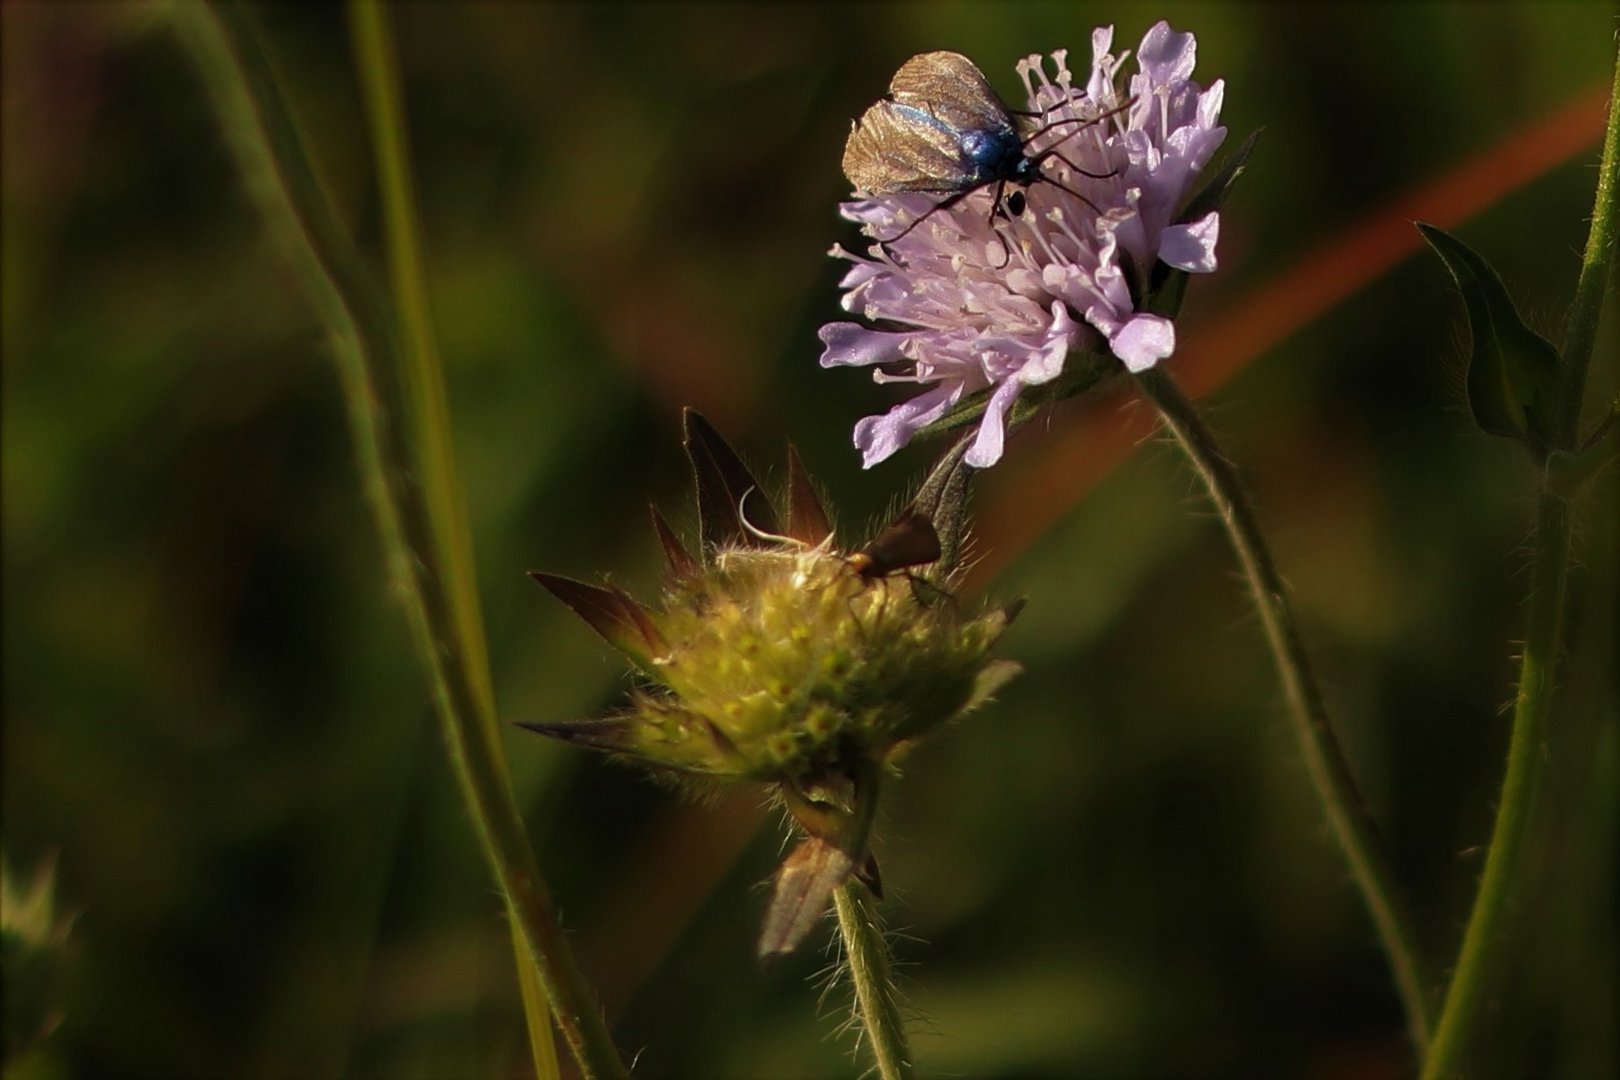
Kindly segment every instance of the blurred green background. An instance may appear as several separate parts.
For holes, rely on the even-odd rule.
[[[9,3],[3,20],[4,855],[18,875],[57,853],[59,907],[77,915],[55,996],[62,1026],[18,1066],[17,1076],[523,1076],[528,1054],[501,908],[458,798],[358,486],[324,331],[241,190],[192,66],[156,5]],[[844,133],[905,57],[935,47],[968,51],[1009,98],[1018,57],[1067,45],[1083,64],[1092,26],[1113,21],[1125,48],[1160,16],[1199,36],[1199,79],[1226,78],[1230,141],[1263,126],[1266,140],[1223,218],[1222,273],[1195,284],[1179,359],[1198,354],[1197,325],[1356,220],[1603,82],[1611,69],[1615,12],[1607,3],[1381,4],[495,5],[403,5],[396,17],[435,301],[503,717],[546,721],[608,711],[628,685],[615,655],[522,574],[532,567],[656,588],[648,500],[692,523],[677,430],[681,405],[697,406],[776,476],[790,435],[858,539],[928,463],[927,447],[863,474],[847,431],[892,398],[854,373],[818,371],[816,326],[839,315],[830,245],[853,235],[834,215]],[[992,594],[1030,598],[1003,649],[1029,669],[1001,701],[923,748],[887,793],[878,842],[925,1074],[976,1076],[1397,1076],[1411,1067],[1386,969],[1282,722],[1274,678],[1222,538],[1172,452],[1144,444],[1073,507],[1032,488],[1025,505],[1059,521],[1028,550],[998,553]],[[1460,397],[1462,306],[1436,260],[1412,258],[1249,364],[1208,403],[1253,482],[1353,764],[1391,841],[1436,972],[1455,954],[1499,783],[1522,608],[1531,482],[1513,447],[1472,430]],[[512,730],[508,751],[540,860],[639,1077],[854,1077],[842,990],[821,998],[824,933],[797,956],[762,970],[752,952],[781,830],[755,827],[757,797],[695,807],[637,773]],[[1528,923],[1483,1072],[1605,1077],[1616,1067],[1616,521],[1613,477],[1586,507],[1553,755],[1557,794],[1540,834],[1544,873],[1521,894]],[[332,190],[365,250],[379,250],[376,195],[341,10],[285,5],[262,12],[276,60]],[[1557,339],[1591,208],[1596,144],[1454,230],[1497,263],[1533,322]],[[1611,399],[1618,384],[1612,296],[1591,396]],[[1041,443],[1013,443],[1006,476]],[[1103,429],[1122,420],[1110,404],[1086,417]]]

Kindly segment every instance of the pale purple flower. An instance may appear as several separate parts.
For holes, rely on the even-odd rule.
[[[877,382],[912,381],[928,388],[884,414],[859,420],[853,435],[867,468],[886,458],[968,394],[994,387],[967,462],[980,468],[994,464],[1002,455],[1006,414],[1022,390],[1057,378],[1071,350],[1106,348],[1132,372],[1146,371],[1175,350],[1173,322],[1136,306],[1156,259],[1188,272],[1213,272],[1219,221],[1216,211],[1184,224],[1171,224],[1196,178],[1227,133],[1217,122],[1224,89],[1219,79],[1205,91],[1192,80],[1196,40],[1160,22],[1147,32],[1137,50],[1138,72],[1121,88],[1116,77],[1129,52],[1111,56],[1112,27],[1093,31],[1091,71],[1083,86],[1074,85],[1065,49],[1052,53],[1052,77],[1038,54],[1019,63],[1035,130],[1071,118],[1097,121],[1059,124],[1025,150],[1033,156],[1055,148],[1068,162],[1048,157],[1044,174],[1085,197],[1083,201],[1051,182],[1030,185],[1021,216],[991,218],[994,184],[935,214],[901,239],[892,239],[942,200],[932,193],[859,197],[842,205],[841,213],[877,241],[864,257],[835,246],[831,253],[854,264],[841,282],[844,309],[895,328],[875,329],[850,321],[823,326],[821,366],[889,365],[873,372]]]

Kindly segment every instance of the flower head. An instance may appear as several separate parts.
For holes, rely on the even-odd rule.
[[[938,585],[890,571],[939,559],[940,543],[928,518],[913,510],[855,553],[840,552],[815,490],[791,454],[786,514],[779,517],[746,467],[706,420],[687,413],[687,450],[697,477],[701,546],[694,556],[655,513],[669,569],[662,604],[647,608],[619,589],[538,573],[533,576],[633,661],[643,679],[626,710],[611,717],[526,726],[533,730],[644,763],[676,776],[769,782],[809,837],[783,873],[802,875],[813,868],[817,889],[778,889],[793,902],[774,905],[762,951],[786,951],[813,925],[829,892],[865,863],[877,778],[904,745],[982,702],[1018,669],[988,654],[1017,609],[999,608],[971,617]]]
[[[1149,276],[1157,260],[1189,273],[1214,271],[1219,219],[1215,210],[1193,221],[1175,221],[1192,183],[1226,136],[1217,122],[1224,89],[1219,80],[1206,90],[1191,80],[1197,42],[1161,21],[1146,33],[1137,51],[1138,71],[1122,91],[1117,76],[1129,54],[1111,55],[1112,27],[1093,32],[1091,74],[1076,86],[1063,49],[1051,55],[1052,75],[1041,57],[1032,55],[1017,66],[1029,95],[1024,154],[1042,161],[1042,179],[995,205],[1001,186],[990,184],[942,209],[939,195],[907,193],[860,197],[842,205],[842,213],[877,242],[864,257],[835,246],[833,254],[854,264],[841,282],[844,308],[896,328],[875,329],[850,321],[823,326],[821,366],[879,365],[874,380],[926,383],[925,391],[882,415],[861,419],[853,435],[868,467],[884,459],[971,393],[991,390],[968,464],[985,468],[1001,458],[1007,413],[1024,388],[1048,383],[1061,374],[1070,351],[1105,348],[1134,373],[1148,369],[1175,350],[1174,323],[1143,308]]]

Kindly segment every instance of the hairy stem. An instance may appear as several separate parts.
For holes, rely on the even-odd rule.
[[[1544,778],[1548,766],[1549,721],[1560,653],[1571,553],[1571,509],[1566,497],[1578,484],[1556,484],[1548,477],[1538,500],[1527,624],[1507,765],[1486,862],[1423,1074],[1425,1078],[1462,1076],[1470,1047],[1486,1015],[1485,1004],[1499,987],[1509,960],[1520,889],[1529,876],[1530,832],[1546,796]],[[1591,225],[1565,338],[1561,392],[1554,439],[1558,446],[1576,447],[1585,380],[1612,266],[1620,214],[1620,59],[1618,55]],[[1586,450],[1601,466],[1606,448],[1595,442],[1605,437],[1607,419]]]
[[[1571,533],[1568,505],[1560,495],[1545,491],[1539,499],[1527,628],[1505,777],[1485,866],[1459,955],[1422,1076],[1449,1077],[1463,1074],[1464,1058],[1490,993],[1497,988],[1507,961],[1518,888],[1525,882],[1524,861],[1529,853],[1527,846],[1548,761],[1545,748],[1565,603]]]
[[[835,907],[858,1010],[878,1067],[882,1080],[905,1080],[915,1074],[900,1012],[897,992],[890,974],[887,945],[873,900],[864,885],[851,879],[835,891]]]
[[[1568,448],[1576,445],[1587,371],[1593,351],[1600,315],[1611,275],[1620,225],[1620,108],[1620,54],[1617,54],[1614,83],[1611,93],[1605,138],[1600,162],[1589,235],[1570,312],[1562,356],[1564,369],[1554,438],[1556,445]]]
[[[372,510],[390,575],[427,675],[460,788],[503,895],[520,944],[518,964],[532,967],[585,1076],[625,1077],[594,999],[574,963],[512,797],[479,641],[461,629],[431,509],[415,481],[416,458],[399,423],[397,373],[401,370],[400,345],[388,304],[375,290],[321,186],[242,10],[225,5],[176,6],[177,27],[195,59],[247,188],[316,303],[331,334],[364,492]]]
[[[1192,405],[1169,376],[1156,367],[1137,376],[1139,385],[1159,411],[1162,422],[1193,466],[1217,510],[1240,563],[1284,689],[1288,714],[1306,769],[1368,909],[1389,962],[1406,1017],[1410,1037],[1420,1052],[1427,1044],[1431,1027],[1431,1011],[1411,920],[1371,813],[1360,795],[1332,727],[1304,649],[1281,579],[1238,476]]]

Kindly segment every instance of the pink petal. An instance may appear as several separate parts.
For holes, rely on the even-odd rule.
[[[963,384],[957,382],[938,386],[896,406],[883,416],[866,417],[856,423],[854,430],[854,444],[863,453],[863,468],[869,468],[885,459],[907,444],[917,430],[943,415],[961,396]]]
[[[1153,367],[1158,361],[1172,355],[1175,347],[1175,330],[1173,322],[1160,316],[1142,313],[1133,315],[1108,337],[1111,351],[1122,360],[1129,371],[1139,373]]]
[[[1048,331],[1046,343],[1038,350],[1033,352],[1017,373],[1017,381],[1024,385],[1039,385],[1050,381],[1062,373],[1077,325],[1069,312],[1068,306],[1059,300],[1051,304],[1052,322]]]
[[[819,362],[821,367],[844,366],[860,366],[886,362],[900,358],[900,345],[910,335],[870,330],[856,323],[836,322],[825,325],[817,332],[825,347]]]
[[[1200,219],[1191,223],[1169,226],[1161,235],[1158,257],[1170,266],[1189,272],[1200,273],[1212,272],[1217,269],[1215,249],[1219,230],[1219,213],[1212,211]]]
[[[1160,21],[1147,31],[1137,51],[1139,68],[1156,84],[1163,85],[1186,80],[1193,72],[1196,60],[1196,42],[1193,34],[1176,34],[1166,21]]]
[[[1017,379],[1008,379],[999,386],[989,400],[974,443],[964,457],[966,463],[976,468],[987,468],[998,462],[1003,453],[1005,437],[1005,415],[1024,387]]]

